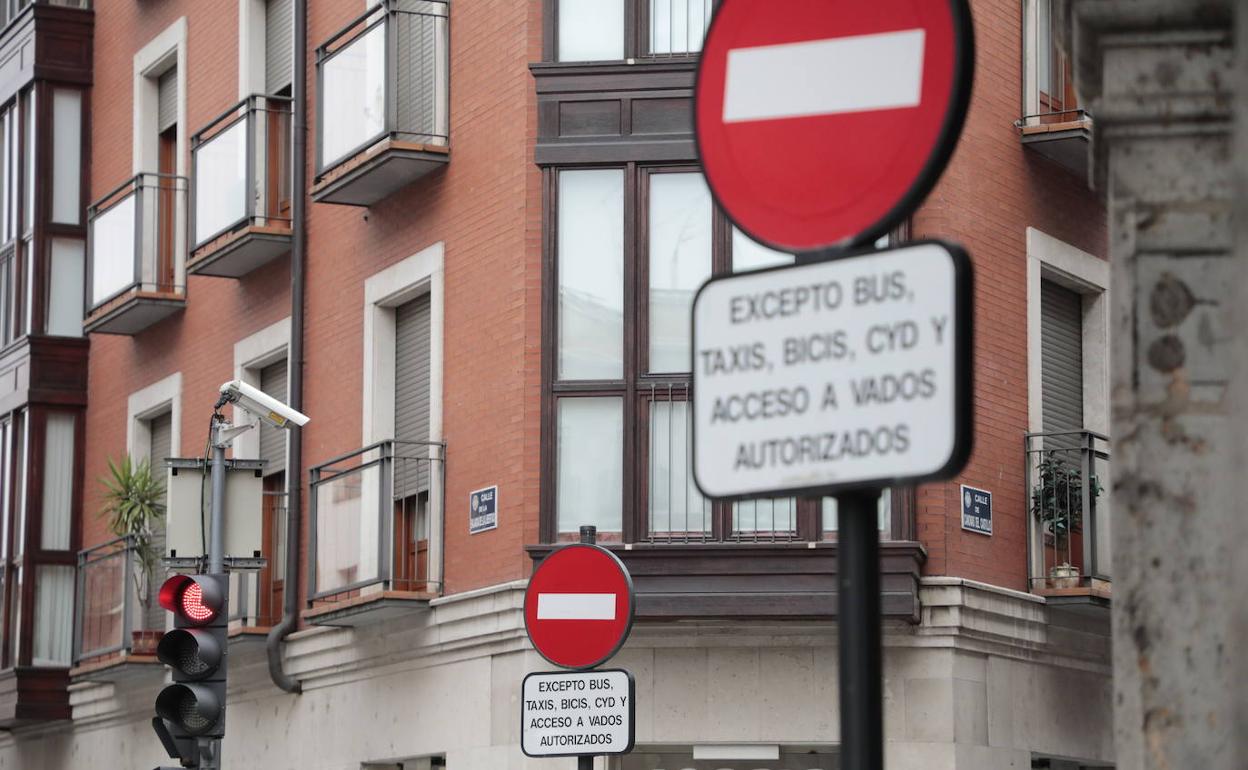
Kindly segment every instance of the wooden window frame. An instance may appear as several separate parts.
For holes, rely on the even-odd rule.
[[[638,59],[687,60],[696,60],[701,52],[666,54],[651,54],[648,50],[648,36],[643,32],[649,28],[649,0],[624,0],[624,32],[623,60],[601,60],[605,62],[614,62]],[[559,39],[559,0],[543,0],[543,61],[558,62]],[[712,12],[719,1],[713,0]]]
[[[557,491],[558,487],[557,449],[559,401],[566,398],[613,397],[622,399],[623,425],[621,533],[600,533],[603,541],[678,543],[770,542],[835,540],[835,533],[823,533],[820,500],[802,499],[797,502],[795,532],[733,532],[731,503],[712,502],[711,531],[706,537],[649,536],[649,407],[652,402],[668,400],[681,390],[688,394],[691,382],[690,372],[649,374],[649,227],[650,179],[657,174],[699,172],[698,165],[630,162],[621,164],[575,165],[545,168],[543,174],[543,364],[540,539],[546,543],[574,540],[576,533],[558,531]],[[623,172],[624,255],[622,379],[609,380],[561,380],[558,376],[558,210],[559,176],[562,171],[619,169]],[[718,207],[711,208],[712,275],[732,273],[732,224]],[[893,490],[889,539],[913,540],[914,489],[906,487]],[[904,228],[892,237],[905,238]]]

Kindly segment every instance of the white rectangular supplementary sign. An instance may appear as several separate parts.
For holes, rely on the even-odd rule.
[[[533,673],[525,677],[522,686],[522,751],[529,757],[624,754],[633,749],[635,713],[633,677],[625,670],[592,670],[572,673]]]
[[[616,595],[611,593],[538,593],[537,606],[537,619],[542,620],[614,620],[616,615]]]
[[[924,242],[888,251],[712,279],[696,295],[693,312],[694,476],[700,490],[711,498],[742,498],[802,492],[830,494],[848,488],[949,477],[960,471],[970,450],[970,263],[961,248],[938,242]]]
[[[921,101],[925,35],[923,28],[883,33],[730,50],[727,61],[723,122],[730,123],[917,107]]]

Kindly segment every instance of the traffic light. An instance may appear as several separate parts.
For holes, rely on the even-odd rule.
[[[163,688],[156,700],[156,713],[167,729],[168,737],[181,746],[194,745],[199,738],[219,738],[224,735],[228,638],[228,576],[224,574],[209,575],[176,575],[168,579],[160,588],[159,603],[163,608],[174,613],[174,629],[164,634],[157,647],[157,658],[172,668],[173,683]],[[190,762],[190,755],[180,749],[172,756]]]

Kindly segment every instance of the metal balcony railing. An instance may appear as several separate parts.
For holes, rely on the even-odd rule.
[[[161,573],[158,565],[150,576],[143,573],[135,536],[125,536],[79,552],[77,567],[77,592],[73,657],[75,665],[117,654],[154,654],[157,641],[164,630],[164,615],[156,602]]]
[[[178,273],[181,250],[178,235],[186,207],[187,181],[185,177],[154,173],[140,173],[92,204],[88,210],[88,265],[86,307],[88,313],[131,291],[181,297],[185,291]]]
[[[1016,124],[1023,130],[1034,127],[1088,122],[1091,116],[1078,103],[1073,77],[1072,63],[1066,53],[1056,45],[1054,35],[1053,0],[1028,0],[1024,5],[1024,103],[1023,116]]]
[[[732,503],[730,520],[724,526],[731,530],[720,535],[715,532],[715,505],[701,494],[693,480],[691,431],[690,386],[686,383],[651,383],[647,393],[649,420],[647,425],[648,463],[646,475],[642,480],[644,498],[647,502],[647,538],[653,542],[682,543],[706,542],[719,539],[752,542],[774,542],[797,539],[797,500],[793,498],[770,498]]]
[[[317,176],[385,139],[446,147],[449,140],[449,3],[444,0],[383,0],[317,48]]]
[[[291,99],[287,97],[252,95],[223,113],[192,137],[191,240],[193,251],[221,236],[244,227],[266,227],[289,231],[291,220]]]
[[[642,8],[647,17],[648,36],[647,55],[654,57],[662,57],[696,55],[700,50],[713,13],[713,0],[647,0]]]
[[[443,504],[445,445],[439,442],[383,441],[311,468],[310,601],[336,601],[366,594],[371,590],[438,593],[441,576],[434,562],[440,563]]]
[[[1026,476],[1029,485],[1028,504],[1029,584],[1034,589],[1094,588],[1111,581],[1111,498],[1108,485],[1110,453],[1108,436],[1084,430],[1027,434],[1025,439]]]

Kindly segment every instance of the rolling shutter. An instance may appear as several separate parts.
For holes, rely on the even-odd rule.
[[[293,57],[293,0],[268,0],[266,4],[265,33],[265,89],[267,94],[276,95],[292,83]]]
[[[267,476],[285,471],[286,447],[286,430],[275,428],[262,421],[260,428],[260,458],[267,461],[262,474]],[[283,359],[260,370],[260,389],[266,394],[282,402],[287,401],[287,360]]]
[[[148,424],[150,434],[150,466],[153,477],[164,483],[167,478],[165,460],[175,454],[172,445],[172,412],[167,412],[151,419]],[[165,613],[156,602],[151,602],[149,607],[144,612],[144,629],[163,628]],[[153,522],[152,543],[156,553],[164,555],[165,546],[165,517]],[[149,591],[158,591],[161,572],[157,569],[149,578]]]
[[[428,441],[430,433],[429,412],[430,388],[430,295],[425,295],[396,308],[395,433],[395,439],[409,441]],[[395,497],[405,497],[427,488],[427,474],[422,463],[408,463],[409,469],[419,468],[419,472],[404,472],[403,463],[396,463],[395,476]],[[395,454],[424,457],[428,456],[423,447],[399,445]]]
[[[1041,289],[1042,315],[1042,417],[1044,432],[1077,431],[1084,429],[1083,403],[1082,296],[1049,281],[1043,281]],[[1069,441],[1063,439],[1049,444],[1077,444],[1077,437],[1071,437]]]
[[[177,71],[176,65],[160,76],[158,82],[158,131],[163,132],[177,123],[178,86]]]
[[[172,429],[172,418],[171,411],[151,419],[149,423],[150,437],[150,460],[153,474],[163,478],[164,461],[172,455],[171,437]]]

